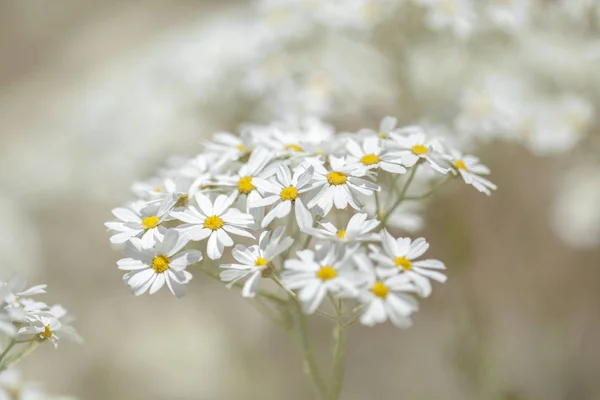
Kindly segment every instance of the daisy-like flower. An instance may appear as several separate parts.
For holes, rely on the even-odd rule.
[[[202,259],[202,254],[196,250],[191,250],[180,252],[187,242],[187,238],[180,236],[176,230],[169,230],[162,240],[158,240],[154,246],[146,247],[140,239],[135,238],[130,241],[124,252],[129,257],[117,261],[118,269],[128,271],[123,278],[131,288],[134,294],[138,296],[148,291],[153,294],[166,284],[175,297],[182,297],[185,293],[184,285],[192,279],[192,274],[185,270],[187,266],[196,263]]]
[[[385,139],[389,138],[390,133],[394,131],[397,125],[397,120],[395,117],[387,116],[381,120],[379,126],[379,130],[375,131],[371,129],[363,129],[358,132],[358,136],[371,136],[375,135],[380,138]]]
[[[423,128],[419,126],[410,126],[394,132],[390,135],[392,140],[388,142],[390,147],[399,149],[398,154],[402,157],[403,163],[406,167],[412,167],[421,159],[425,160],[433,169],[443,174],[448,173],[450,169],[443,166],[444,164],[444,157],[441,145],[438,140],[428,140]]]
[[[291,290],[298,290],[298,298],[303,304],[303,311],[308,314],[315,313],[325,296],[330,293],[346,296],[356,295],[356,288],[354,282],[349,278],[352,262],[351,251],[346,251],[342,246],[336,245],[332,246],[320,245],[315,248],[315,253],[311,250],[302,250],[297,252],[298,259],[289,259],[284,262],[284,270],[282,274],[282,283]]]
[[[251,154],[254,148],[254,142],[252,134],[248,131],[243,131],[240,136],[227,132],[219,132],[214,135],[212,141],[206,143],[206,149],[208,153],[218,154],[222,156],[217,164],[219,166],[229,161],[234,161]]]
[[[419,238],[413,241],[409,238],[401,238],[395,239],[387,230],[381,231],[381,241],[383,248],[383,252],[378,246],[370,245],[371,252],[370,257],[381,265],[383,273],[389,275],[395,275],[399,273],[404,275],[418,287],[421,296],[426,297],[430,295],[432,290],[430,280],[432,279],[441,283],[445,282],[447,278],[444,274],[438,271],[445,269],[445,265],[440,261],[432,259],[420,260],[415,260],[423,255],[429,247],[429,245],[424,238]]]
[[[253,181],[257,188],[262,191],[265,197],[262,199],[248,205],[251,208],[272,206],[273,208],[266,214],[261,223],[261,227],[264,228],[270,224],[275,218],[282,218],[288,215],[294,206],[295,214],[298,225],[301,229],[312,225],[312,218],[300,195],[312,189],[313,188],[312,181],[314,167],[311,166],[305,169],[301,166],[297,167],[292,175],[288,166],[280,164],[278,168],[275,176],[270,179],[254,178]]]
[[[251,238],[255,237],[245,229],[254,227],[254,221],[253,217],[234,208],[230,208],[237,197],[237,193],[233,193],[228,196],[224,195],[220,195],[215,199],[214,203],[206,196],[200,193],[196,193],[195,198],[198,208],[192,205],[185,211],[172,212],[172,215],[179,220],[186,223],[175,228],[192,241],[200,241],[208,238],[207,247],[207,254],[209,258],[213,260],[221,258],[224,248],[233,246],[233,241],[229,234],[233,234]]]
[[[226,286],[230,288],[237,282],[242,279],[247,278],[242,290],[243,297],[255,297],[260,279],[258,278],[268,276],[271,272],[273,259],[289,248],[293,243],[293,239],[290,237],[283,238],[285,227],[279,227],[274,231],[266,231],[262,233],[259,239],[259,244],[248,247],[241,245],[236,245],[232,252],[233,257],[240,263],[232,264],[224,264],[219,267],[226,269],[220,273],[220,278],[224,281],[230,283]]]
[[[480,164],[479,158],[471,155],[463,155],[457,151],[451,150],[448,159],[454,168],[452,173],[459,174],[463,178],[464,182],[473,186],[477,190],[489,196],[492,190],[496,190],[497,186],[488,180],[479,175],[489,175],[491,171],[487,166]]]
[[[406,168],[402,164],[402,156],[397,152],[390,152],[384,149],[380,144],[380,139],[375,136],[371,136],[364,139],[361,146],[354,140],[350,139],[347,143],[347,149],[351,156],[347,160],[348,164],[355,164],[358,169],[362,169],[362,173],[365,174],[371,170],[380,168],[388,172],[398,174],[402,174],[406,172]]]
[[[246,206],[263,198],[254,184],[253,179],[259,177],[267,178],[275,172],[271,169],[265,170],[265,167],[269,164],[273,157],[269,152],[263,149],[255,150],[251,155],[247,163],[241,166],[237,174],[218,177],[215,182],[218,185],[234,187],[234,194],[242,196],[246,196]],[[247,211],[250,209],[246,207]]]
[[[363,325],[370,326],[385,322],[389,319],[394,325],[400,328],[408,328],[413,324],[409,316],[418,310],[418,305],[415,299],[408,294],[416,292],[418,290],[406,275],[388,275],[380,273],[380,269],[375,268],[370,260],[363,254],[356,254],[355,261],[364,275],[361,276],[361,290],[358,296],[359,301],[365,305],[364,311],[361,313],[360,321]]]
[[[108,222],[104,224],[109,230],[118,232],[109,238],[112,243],[123,243],[136,237],[140,237],[145,245],[150,246],[154,244],[155,240],[162,237],[167,229],[160,224],[168,220],[171,209],[176,202],[172,199],[167,198],[165,201],[149,203],[138,202],[133,204],[128,208],[116,208],[112,210],[113,215],[119,219],[119,222]]]
[[[39,313],[28,316],[28,321],[27,325],[20,328],[18,334],[20,340],[36,340],[42,342],[48,341],[53,344],[56,349],[58,342],[62,337],[81,344],[82,339],[73,327],[69,325],[70,320],[63,321],[60,319],[66,316],[66,310],[59,306],[55,306],[49,311],[43,311]],[[58,313],[55,316],[53,312]]]
[[[328,222],[323,223],[319,222],[319,225],[323,228],[313,228],[310,226],[304,231],[315,237],[344,243],[349,243],[367,241],[379,241],[379,235],[372,232],[381,222],[376,219],[368,219],[368,214],[364,213],[359,213],[352,216],[347,225],[346,228],[337,229],[332,223]]]
[[[328,158],[331,170],[327,170],[324,166],[317,163],[313,164],[315,168],[315,187],[322,186],[322,188],[308,204],[308,208],[310,209],[318,205],[325,215],[329,212],[334,204],[337,209],[345,209],[348,205],[357,210],[362,209],[362,204],[359,199],[359,195],[372,195],[374,191],[379,191],[380,187],[373,182],[361,177],[364,175],[361,170],[351,165],[346,165],[344,159],[331,156]]]

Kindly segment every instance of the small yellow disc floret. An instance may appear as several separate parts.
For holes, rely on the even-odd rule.
[[[454,163],[456,168],[458,169],[467,170],[465,163],[461,160],[455,160]]]
[[[46,340],[52,337],[53,333],[52,331],[48,325],[47,325],[44,327],[44,331],[39,333],[40,337],[45,340]]]
[[[347,179],[346,175],[341,172],[335,171],[334,171],[327,174],[327,180],[330,185],[342,185],[346,184]]]
[[[145,218],[144,218],[142,222],[143,227],[144,225],[145,230],[149,230],[153,228],[155,228],[160,224],[160,220],[159,217],[155,216],[149,216]]]
[[[383,299],[384,299],[388,296],[389,290],[386,285],[382,282],[378,281],[373,284],[371,291],[374,295]]]
[[[215,231],[222,228],[224,224],[223,220],[219,217],[215,215],[206,218],[204,224],[204,228],[207,228],[212,230]]]
[[[298,192],[296,188],[292,186],[291,186],[284,188],[280,193],[280,197],[282,201],[291,201],[295,200],[298,196]]]
[[[264,257],[260,257],[255,261],[255,265],[258,266],[265,266],[266,264],[266,259]]]
[[[368,154],[364,156],[363,156],[360,161],[362,164],[368,166],[376,164],[380,162],[380,160],[378,156],[374,154]]]
[[[244,194],[248,194],[255,189],[255,187],[252,183],[252,178],[251,176],[241,177],[238,183],[238,188],[240,193]]]
[[[416,155],[423,155],[427,153],[428,152],[428,148],[426,146],[422,145],[414,145],[411,150],[412,150],[412,153]]]
[[[333,267],[329,266],[322,266],[317,272],[317,277],[323,281],[331,280],[337,276],[337,272]]]
[[[169,257],[163,255],[159,255],[153,259],[151,267],[156,273],[160,274],[168,270],[170,261]]]
[[[412,264],[411,260],[410,260],[405,257],[398,257],[393,261],[395,261],[395,265],[400,268],[400,267],[407,271],[411,270],[412,266]]]

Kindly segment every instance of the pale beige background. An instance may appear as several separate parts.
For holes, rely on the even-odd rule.
[[[297,350],[285,334],[272,327],[236,294],[197,275],[183,301],[175,299],[166,292],[136,299],[128,293],[114,264],[120,254],[110,248],[103,222],[110,218],[110,209],[127,198],[129,182],[151,173],[169,153],[189,154],[197,140],[218,129],[233,129],[240,120],[198,120],[187,108],[180,119],[154,119],[166,105],[158,102],[155,110],[138,109],[135,94],[123,101],[123,116],[106,113],[97,127],[77,118],[104,101],[122,101],[121,86],[135,80],[156,43],[183,27],[199,26],[225,9],[237,7],[231,2],[176,1],[4,0],[0,2],[0,220],[0,273],[22,272],[33,283],[49,283],[48,301],[64,303],[78,318],[77,327],[87,342],[81,346],[63,342],[57,351],[47,346],[21,364],[25,375],[56,392],[93,400],[118,399],[312,399],[312,390],[303,376]],[[342,399],[457,399],[556,400],[600,399],[600,276],[599,249],[576,253],[559,242],[550,231],[547,220],[549,195],[556,189],[555,173],[561,169],[561,161],[535,158],[516,146],[503,145],[481,150],[500,189],[491,199],[463,186],[449,188],[428,208],[426,235],[432,243],[432,255],[444,259],[450,268],[448,284],[438,285],[415,318],[415,328],[404,332],[385,326],[372,329],[357,327],[350,332],[347,377]],[[312,326],[320,354],[328,355],[329,326],[320,320]],[[378,116],[362,124],[375,124]],[[139,122],[147,116],[148,126]]]

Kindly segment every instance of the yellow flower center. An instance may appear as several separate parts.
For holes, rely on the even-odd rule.
[[[185,195],[180,196],[177,201],[175,205],[175,207],[187,207],[189,202],[189,195],[187,194],[183,194]]]
[[[374,295],[383,299],[384,299],[388,296],[389,290],[386,285],[382,282],[380,281],[376,281],[378,282],[375,282],[371,289],[371,291]]]
[[[346,183],[347,179],[346,175],[341,172],[335,171],[334,171],[327,174],[327,180],[330,185],[343,185]]]
[[[337,276],[337,272],[333,267],[329,266],[322,266],[317,272],[317,277],[323,281],[331,280]]]
[[[360,161],[363,164],[367,166],[379,163],[380,161],[379,157],[377,155],[373,154],[368,154],[364,156],[363,156]]]
[[[337,233],[338,238],[342,239],[346,238],[345,237],[346,232],[345,229],[340,229]]]
[[[418,155],[422,155],[427,153],[428,152],[428,148],[426,146],[422,145],[414,145],[411,150],[412,150],[413,154]]]
[[[39,334],[42,339],[46,340],[52,337],[53,333],[49,326],[47,324],[44,328],[44,331]]]
[[[298,196],[298,192],[296,188],[292,186],[290,186],[283,189],[280,194],[280,197],[282,201],[291,201],[295,200]]]
[[[156,273],[160,274],[164,272],[169,269],[169,265],[170,261],[169,257],[163,255],[159,255],[153,259],[151,267]]]
[[[237,145],[236,148],[238,151],[243,152],[245,151],[245,146],[240,144],[241,145]]]
[[[206,218],[204,224],[204,228],[207,228],[212,230],[215,231],[222,228],[224,224],[223,220],[219,217],[215,215]]]
[[[298,152],[302,151],[303,149],[299,146],[295,144],[289,144],[285,146],[285,150],[292,150]]]
[[[386,134],[382,132],[378,132],[378,137],[383,139],[387,138],[387,135]]]
[[[411,270],[412,266],[412,262],[408,259],[405,257],[397,257],[394,261],[396,266],[400,268],[400,267],[407,271]]]
[[[258,266],[265,266],[266,264],[266,259],[264,257],[260,257],[255,261],[255,265]]]
[[[144,218],[142,222],[142,224],[144,227],[146,231],[156,227],[160,224],[160,219],[156,216],[149,216],[145,218]]]
[[[255,187],[252,183],[252,178],[251,176],[241,177],[238,183],[238,188],[240,193],[245,194],[249,194],[253,189],[254,191]]]
[[[465,163],[461,160],[455,160],[454,163],[457,169],[461,169],[466,171],[467,169]]]

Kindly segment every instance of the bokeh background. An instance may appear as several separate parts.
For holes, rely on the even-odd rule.
[[[172,154],[191,156],[214,131],[235,129],[243,122],[266,122],[279,114],[280,98],[275,106],[263,99],[239,97],[231,81],[240,80],[253,87],[233,66],[252,68],[262,33],[255,5],[243,1],[75,0],[0,0],[0,274],[4,278],[18,271],[32,284],[48,283],[47,301],[63,304],[78,317],[77,328],[86,341],[81,347],[64,341],[57,351],[47,345],[20,365],[26,379],[42,382],[49,391],[92,400],[121,399],[314,399],[309,381],[303,375],[299,351],[285,333],[272,326],[238,295],[218,283],[196,275],[185,298],[178,301],[166,291],[138,298],[130,294],[114,264],[121,254],[110,247],[103,223],[111,219],[110,210],[128,199],[131,182],[151,175]],[[390,326],[352,328],[349,335],[348,368],[342,399],[424,399],[573,400],[600,399],[600,214],[599,147],[577,147],[564,154],[539,156],[518,143],[491,141],[477,148],[499,189],[490,199],[466,186],[445,187],[426,207],[422,232],[432,244],[432,255],[448,264],[449,282],[437,286],[432,297],[422,303],[413,328],[402,332]],[[406,79],[389,72],[389,64],[417,62],[401,58],[403,53],[373,53],[364,35],[341,34],[318,52],[340,51],[352,96],[360,105],[330,103],[314,111],[345,130],[373,127],[387,114],[398,115],[403,123],[422,119],[422,115],[443,105],[431,86],[419,96],[394,90]],[[590,56],[572,60],[567,74],[573,88],[598,88],[598,59]],[[327,358],[331,327],[317,318],[311,326],[318,352]],[[311,106],[331,91],[320,79],[307,88]],[[430,77],[470,74],[461,65],[442,68]],[[598,45],[597,29],[581,32],[586,44]],[[597,143],[599,124],[591,122],[586,143]],[[560,34],[554,43],[558,52],[569,46],[569,36]],[[381,42],[400,33],[383,29],[374,34]],[[361,76],[361,88],[354,90],[352,78]],[[488,60],[494,65],[496,54],[488,48]],[[430,54],[419,47],[418,61]],[[490,39],[494,46],[505,48],[507,44]],[[559,72],[547,73],[560,83]],[[584,176],[586,184],[575,185]]]

